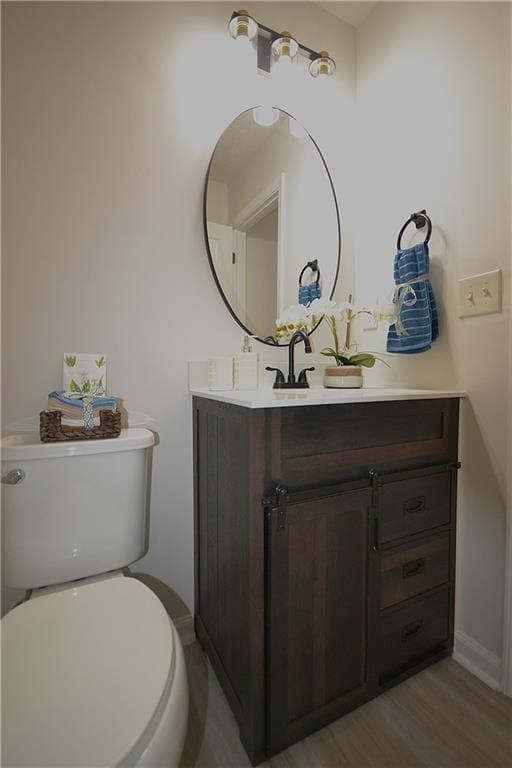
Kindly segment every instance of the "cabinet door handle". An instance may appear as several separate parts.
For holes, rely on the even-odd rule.
[[[422,631],[423,627],[423,620],[418,620],[407,625],[402,628],[401,635],[402,642],[406,642],[416,636]]]
[[[415,498],[406,500],[404,504],[404,514],[411,514],[426,510],[425,509],[425,496],[421,496]]]
[[[425,569],[425,558],[421,558],[409,562],[404,565],[402,571],[402,575],[404,579],[410,577],[421,574]]]

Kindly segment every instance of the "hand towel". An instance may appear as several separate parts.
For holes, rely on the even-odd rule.
[[[298,292],[298,303],[303,306],[309,306],[311,301],[310,296],[309,285],[299,285]]]
[[[298,303],[304,306],[309,306],[313,300],[321,298],[321,289],[319,279],[313,282],[305,285],[299,284],[298,293]]]
[[[429,252],[427,243],[420,243],[410,248],[398,251],[395,257],[394,268],[395,293],[394,302],[398,320],[389,328],[387,340],[387,351],[392,353],[407,354],[419,353],[430,349],[432,343],[439,335],[437,307],[432,287],[428,276],[429,268]]]

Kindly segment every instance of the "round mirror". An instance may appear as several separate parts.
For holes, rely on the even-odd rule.
[[[223,133],[213,153],[207,176],[204,204],[205,233],[210,263],[218,287],[232,315],[247,333],[271,344],[275,343],[275,321],[286,307],[298,303],[307,305],[316,298],[333,296],[340,260],[340,229],[338,208],[333,186],[326,164],[315,142],[305,129],[289,114],[276,108],[255,107],[240,114]]]

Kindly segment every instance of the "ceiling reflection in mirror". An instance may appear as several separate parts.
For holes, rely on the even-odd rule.
[[[321,296],[332,297],[339,268],[340,236],[338,209],[330,176],[320,151],[306,130],[292,117],[280,110],[272,108],[257,108],[240,114],[224,132],[215,149],[209,169],[205,195],[205,225],[210,261],[217,284],[233,316],[251,334],[270,343],[274,337],[276,320],[287,306],[299,303],[305,304]]]

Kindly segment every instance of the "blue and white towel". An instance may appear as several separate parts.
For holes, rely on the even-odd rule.
[[[428,276],[429,268],[429,258],[428,245],[423,242],[410,248],[398,251],[395,257],[394,268],[395,293],[394,300],[397,316],[396,322],[389,328],[387,340],[387,351],[391,353],[413,354],[429,350],[432,343],[439,335],[437,307],[432,287]]]
[[[321,289],[319,279],[313,282],[305,285],[299,284],[298,293],[298,303],[304,306],[309,307],[312,301],[321,298]]]
[[[59,402],[64,406],[75,407],[79,409],[83,409],[83,399],[89,399],[93,408],[98,408],[111,409],[116,407],[116,398],[111,396],[90,396],[79,394],[70,397],[70,396],[60,391],[55,390],[48,394],[48,397]]]
[[[96,426],[100,426],[101,420],[100,411],[104,409],[117,411],[117,401],[115,397],[103,396],[95,396],[84,394],[67,393],[55,390],[48,395],[48,410],[61,412],[61,423],[65,426],[76,426],[91,429]]]

